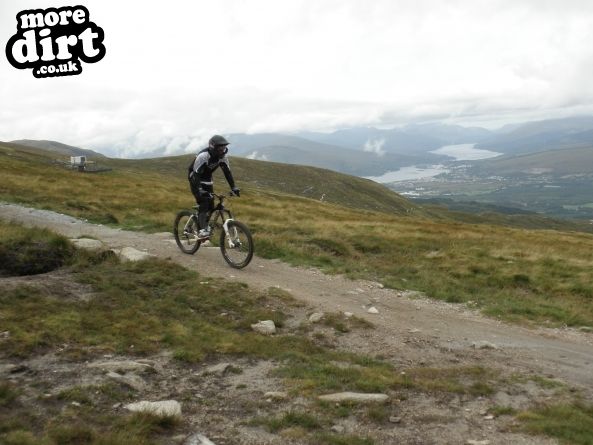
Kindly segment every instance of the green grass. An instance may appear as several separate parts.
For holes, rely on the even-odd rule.
[[[562,443],[566,444],[587,445],[593,444],[593,406],[588,406],[578,403],[571,404],[561,404],[544,406],[521,413],[516,417],[521,421],[523,430],[533,434],[542,434],[556,438]]]
[[[271,432],[275,433],[287,428],[298,427],[308,430],[320,429],[322,425],[318,418],[304,412],[290,411],[279,416],[257,420],[253,423],[263,425]]]

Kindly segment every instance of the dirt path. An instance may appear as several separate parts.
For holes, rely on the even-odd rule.
[[[266,260],[256,257],[247,269],[236,271],[226,264],[217,248],[201,248],[194,257],[180,252],[169,234],[149,234],[125,231],[88,223],[65,215],[8,204],[0,204],[0,219],[11,220],[30,226],[45,227],[69,237],[90,236],[99,239],[111,248],[133,247],[179,263],[204,275],[242,281],[255,288],[264,289],[274,286],[283,288],[299,299],[324,311],[347,311],[371,321],[376,327],[361,340],[345,346],[357,351],[381,353],[385,357],[404,366],[442,366],[454,363],[480,363],[507,370],[525,373],[534,372],[544,376],[560,379],[570,385],[582,388],[589,397],[593,396],[593,335],[567,329],[529,329],[486,318],[462,305],[453,305],[422,298],[414,297],[413,293],[384,289],[377,283],[349,280],[340,276],[329,276],[312,269],[296,268],[275,260]],[[497,349],[474,349],[471,344],[484,341],[497,345]],[[379,310],[379,314],[368,314],[367,309],[371,304]]]

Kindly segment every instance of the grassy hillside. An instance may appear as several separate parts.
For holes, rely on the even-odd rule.
[[[329,170],[319,168],[260,161],[231,157],[230,161],[234,177],[240,185],[258,189],[263,189],[305,197],[326,202],[347,205],[355,208],[401,214],[421,211],[418,207],[385,187],[370,180],[346,175]],[[173,177],[181,181],[185,181],[187,167],[195,155],[187,155],[154,159],[132,160],[111,159],[104,164],[120,170],[151,172]],[[218,170],[216,183],[218,190],[224,190],[228,188],[226,181]]]
[[[489,314],[519,321],[529,320],[554,324],[593,325],[593,236],[585,234],[520,230],[485,224],[477,225],[428,218],[408,213],[383,213],[342,206],[255,187],[248,182],[239,182],[245,193],[231,204],[240,220],[247,222],[254,232],[257,254],[270,258],[279,258],[294,264],[317,266],[328,272],[377,280],[391,287],[424,291],[431,297],[454,302],[470,302]],[[112,160],[113,171],[91,175],[73,172],[51,165],[49,158],[0,148],[0,199],[55,210],[98,222],[116,224],[129,228],[160,231],[169,230],[176,210],[193,204],[185,178],[176,166],[183,160],[175,159],[138,162]],[[234,171],[240,177],[240,162],[235,162]],[[319,172],[329,184],[329,173]],[[287,176],[286,183],[297,180]],[[271,164],[260,163],[262,169]]]

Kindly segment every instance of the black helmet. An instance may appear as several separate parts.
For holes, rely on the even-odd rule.
[[[224,157],[228,151],[227,145],[230,143],[222,136],[218,135],[215,135],[210,138],[209,143],[209,151],[212,156],[219,157]]]
[[[209,147],[212,148],[219,146],[225,146],[225,147],[230,144],[229,143],[223,136],[217,135],[215,135],[210,138],[209,143]]]

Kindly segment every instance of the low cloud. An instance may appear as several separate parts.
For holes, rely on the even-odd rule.
[[[265,154],[260,156],[257,150],[255,150],[245,157],[248,159],[257,160],[267,161],[269,160],[267,156]]]
[[[370,152],[375,154],[380,157],[381,157],[386,153],[383,149],[383,147],[385,143],[385,139],[383,138],[381,139],[370,139],[366,141],[363,150],[366,152]]]

